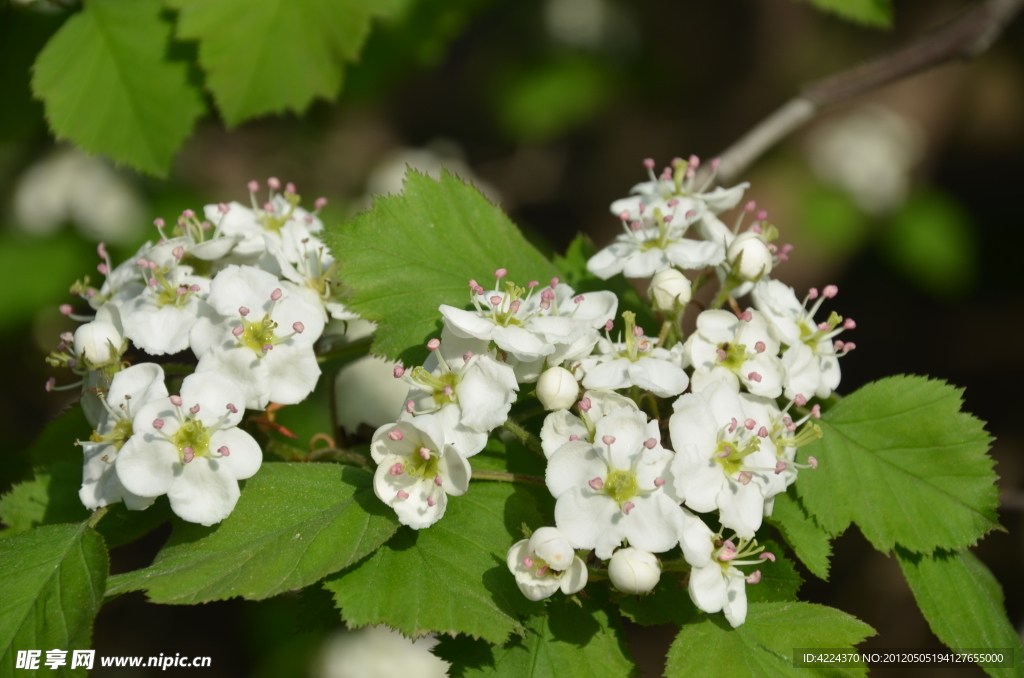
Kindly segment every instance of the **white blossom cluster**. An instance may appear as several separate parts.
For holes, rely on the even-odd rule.
[[[811,291],[801,301],[791,287],[769,277],[774,267],[787,259],[791,247],[772,244],[778,233],[751,201],[730,229],[717,215],[740,204],[746,185],[708,191],[695,186],[698,159],[690,157],[655,175],[649,160],[650,181],[634,187],[633,195],[612,205],[626,232],[588,261],[588,269],[597,276],[650,277],[649,300],[665,322],[658,336],[649,336],[630,312],[623,312],[624,329],[616,342],[607,332],[585,352],[575,351],[560,362],[549,360],[537,383],[537,396],[549,411],[540,435],[547,462],[545,482],[555,499],[555,527],[545,528],[511,547],[507,562],[525,596],[537,600],[560,590],[571,594],[587,584],[587,561],[607,561],[607,576],[621,593],[650,593],[660,580],[662,565],[657,557],[678,547],[690,572],[688,591],[695,605],[708,613],[723,611],[732,626],[742,625],[746,615],[745,585],[760,581],[760,569],[746,574],[740,568],[776,559],[754,540],[765,516],[771,515],[775,497],[796,480],[799,469],[818,465],[812,456],[803,465],[796,462],[797,448],[820,437],[819,406],[807,407],[810,398],[828,398],[840,383],[839,357],[856,347],[835,338],[856,324],[833,313],[823,320],[814,319],[824,302],[838,294],[835,285]],[[694,291],[685,269],[701,269],[721,285],[715,302],[696,316],[696,330],[683,339],[680,322]],[[673,399],[667,422],[649,418],[658,412],[658,398]],[[753,307],[742,310],[735,300],[749,293]],[[753,224],[742,231],[744,217],[754,214]],[[663,425],[670,440],[662,440]]]
[[[313,348],[329,319],[355,319],[338,301],[333,258],[317,235],[324,227],[317,215],[326,201],[318,198],[314,212],[303,210],[295,186],[270,178],[268,199],[260,204],[258,182],[249,182],[250,206],[234,203],[205,206],[203,219],[187,209],[172,227],[157,218],[158,241],[145,244],[130,258],[115,267],[102,243],[98,248],[103,283],[96,287],[86,278],[71,289],[95,311],[94,316],[77,315],[69,304],[61,312],[85,323],[65,336],[47,362],[72,369],[82,381],[58,388],[82,388],[83,411],[95,429],[89,441],[83,441],[84,469],[80,498],[88,509],[123,501],[129,509],[142,509],[165,493],[175,514],[188,521],[211,525],[230,515],[239,496],[238,480],[251,477],[261,467],[262,451],[252,436],[237,427],[245,409],[261,410],[271,403],[298,404],[312,392],[321,373]],[[130,345],[147,355],[160,356],[191,352],[199,365],[181,384],[179,395],[169,395],[162,366],[153,361],[127,365],[123,358]],[[56,388],[52,377],[46,388]]]
[[[834,313],[817,320],[823,304],[838,294],[835,285],[810,290],[804,298],[770,275],[792,248],[773,244],[779,232],[752,201],[746,204],[730,229],[719,216],[740,204],[747,184],[710,190],[717,162],[703,186],[697,186],[698,159],[690,156],[655,174],[653,161],[645,161],[651,178],[611,206],[626,232],[590,259],[586,268],[597,277],[651,278],[648,297],[662,325],[651,335],[610,291],[578,292],[557,278],[517,285],[503,267],[494,272],[494,285],[470,279],[466,306],[439,306],[444,329],[427,343],[428,357],[422,366],[395,366],[392,374],[409,388],[402,407],[371,436],[375,494],[410,528],[424,530],[443,518],[450,498],[470,491],[471,461],[494,435],[513,435],[530,444],[532,434],[509,417],[518,396],[535,396],[547,412],[535,446],[547,463],[543,482],[555,500],[554,525],[538,528],[510,547],[506,562],[523,594],[533,600],[579,592],[595,569],[625,595],[653,592],[665,565],[657,555],[680,549],[669,569],[689,572],[689,593],[698,609],[723,613],[734,627],[746,619],[746,583],[758,583],[762,573],[740,570],[776,558],[756,544],[755,534],[800,470],[818,466],[813,456],[797,464],[797,449],[821,436],[819,406],[808,401],[828,398],[841,382],[838,359],[856,347],[836,337],[856,324]],[[339,301],[333,258],[319,239],[321,198],[312,214],[302,209],[293,186],[269,180],[270,198],[260,207],[251,181],[252,205],[209,205],[202,220],[187,210],[169,232],[158,219],[161,238],[115,268],[101,244],[103,284],[97,289],[84,280],[73,288],[96,312],[73,334],[67,334],[49,360],[82,375],[83,407],[95,430],[85,449],[82,500],[90,509],[123,500],[130,509],[144,508],[164,493],[180,517],[209,526],[229,516],[239,496],[238,481],[256,474],[263,456],[256,440],[237,427],[244,411],[300,402],[313,391],[320,373],[313,346],[329,319],[356,319]],[[169,395],[161,365],[145,362],[126,367],[122,358],[129,344],[153,356],[191,351],[198,363],[175,396]],[[720,291],[708,307],[691,303],[697,286],[716,279]],[[698,311],[693,332],[683,335],[683,317],[690,308]],[[477,477],[515,481],[511,474],[490,472]],[[743,309],[737,300],[749,295],[752,305]]]

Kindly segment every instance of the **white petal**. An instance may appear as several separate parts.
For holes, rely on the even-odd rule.
[[[459,405],[452,403],[446,405],[433,415],[442,424],[445,443],[454,448],[463,458],[469,458],[478,453],[484,448],[488,439],[488,433],[475,430],[468,427],[461,423],[462,411]]]
[[[572,564],[567,569],[559,580],[561,589],[566,595],[570,595],[579,591],[585,587],[588,581],[588,571],[584,562],[578,557],[574,557]]]
[[[192,462],[185,464],[167,492],[173,512],[184,520],[208,526],[219,522],[230,515],[240,495],[238,483],[227,468],[217,460],[204,457],[196,457]]]
[[[587,261],[587,270],[602,280],[606,280],[621,272],[625,266],[626,258],[636,250],[635,245],[619,242],[615,242],[600,251]]]
[[[708,613],[715,613],[721,611],[725,603],[727,592],[727,585],[722,569],[717,561],[711,561],[707,565],[692,568],[688,590],[692,602],[700,609]]]
[[[216,432],[211,436],[210,451],[218,451],[223,445],[229,449],[229,456],[221,458],[219,462],[235,479],[240,480],[252,477],[260,468],[263,458],[262,450],[254,438],[246,432],[236,428],[228,428]]]
[[[744,623],[747,611],[747,599],[745,589],[745,580],[743,576],[728,576],[726,600],[723,606],[723,610],[726,618],[732,627],[736,628]]]
[[[281,404],[296,404],[303,401],[314,389],[321,373],[319,366],[312,348],[287,347],[280,345],[272,349],[263,359],[268,373],[269,401]]]
[[[653,553],[661,553],[671,549],[678,543],[678,537],[683,525],[683,509],[662,493],[658,492],[647,496],[638,496],[631,500],[635,504],[628,515],[624,514],[621,520],[623,535],[633,547]]]
[[[607,478],[608,468],[604,456],[588,442],[569,442],[560,447],[549,460],[545,475],[547,486],[554,497],[558,498],[563,494],[575,488],[585,487],[593,478],[599,478],[603,481]]]
[[[590,389],[617,389],[629,387],[631,383],[629,374],[630,362],[627,358],[618,358],[598,365],[588,370],[582,382],[584,387]]]
[[[747,485],[742,485],[734,481],[730,481],[721,488],[717,501],[722,525],[735,531],[740,538],[749,539],[753,538],[756,531],[761,525],[763,517],[764,499],[760,488],[753,482]]]
[[[223,375],[235,381],[242,389],[245,400],[245,408],[261,410],[265,408],[270,398],[270,381],[267,369],[260,359],[248,347],[239,347],[227,350],[211,350],[204,354],[197,365],[196,374],[209,372],[213,374]]]
[[[244,414],[242,405],[245,396],[240,387],[235,381],[225,375],[212,372],[196,372],[183,380],[180,390],[180,394],[184,408],[189,408],[196,404],[202,406],[196,416],[205,426],[212,426],[226,416],[225,426],[237,426]],[[236,412],[232,412],[227,408],[229,404],[235,406]]]
[[[670,397],[678,395],[686,389],[689,383],[689,379],[683,369],[671,362],[648,357],[644,357],[631,364],[628,368],[631,382],[642,389],[650,391],[660,397]]]
[[[476,312],[463,310],[447,305],[440,305],[439,310],[444,318],[446,328],[457,337],[489,340],[495,327],[493,321],[482,317]]]
[[[446,493],[453,496],[460,496],[468,490],[471,473],[470,465],[463,456],[449,449],[440,460],[439,468],[442,478],[443,488]]]
[[[483,354],[474,360],[461,372],[461,381],[455,386],[462,412],[461,423],[472,429],[487,432],[503,424],[507,418],[518,387],[513,369]]]
[[[703,567],[709,563],[713,549],[713,532],[702,520],[684,508],[683,512],[684,516],[681,530],[679,536],[679,541],[685,560],[694,568]]]
[[[625,262],[623,273],[626,278],[648,278],[658,271],[671,267],[671,262],[664,250],[655,247],[647,250],[639,251],[629,257]]]
[[[137,495],[153,497],[167,493],[175,479],[175,475],[180,467],[178,450],[174,445],[149,433],[136,432],[125,444],[119,452],[116,461],[116,470],[121,483],[126,489]]]
[[[609,558],[617,541],[614,534],[622,514],[618,504],[608,496],[590,491],[574,488],[562,494],[556,501],[555,514],[556,525],[566,536],[575,549],[598,549],[597,556],[602,559]]]
[[[497,346],[513,355],[521,361],[530,361],[553,354],[555,346],[547,342],[541,337],[521,327],[510,326],[508,327],[494,327],[491,336]]]
[[[696,269],[719,264],[725,259],[725,251],[722,246],[715,242],[707,241],[700,241],[684,238],[669,244],[666,250],[666,256],[671,263],[680,268],[687,269]]]
[[[540,435],[545,456],[549,459],[563,445],[569,442],[570,436],[576,436],[578,440],[586,442],[589,438],[589,431],[581,419],[572,414],[567,410],[560,410],[551,413],[545,418]]]

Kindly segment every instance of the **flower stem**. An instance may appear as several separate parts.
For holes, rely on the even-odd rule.
[[[663,572],[689,572],[692,568],[690,564],[685,561],[685,559],[680,559],[676,560],[661,562],[661,568]]]
[[[503,428],[514,436],[521,443],[529,449],[545,457],[540,439],[529,431],[517,423],[510,419],[505,421]]]
[[[478,470],[473,470],[471,477],[474,480],[488,480],[501,482],[516,483],[539,486],[543,487],[546,486],[544,479],[534,476],[529,475],[494,471]]]
[[[94,528],[106,514],[110,510],[110,505],[97,508],[87,521],[86,525],[90,528]]]

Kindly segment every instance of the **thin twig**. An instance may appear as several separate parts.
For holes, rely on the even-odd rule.
[[[526,447],[542,456],[545,456],[540,439],[526,429],[510,419],[507,419],[503,426],[504,429],[509,432]]]
[[[494,471],[478,470],[473,470],[471,477],[474,480],[487,480],[503,482],[526,484],[544,487],[546,484],[544,479],[534,476],[529,475]]]
[[[809,121],[821,109],[845,101],[956,59],[970,60],[985,52],[998,38],[1024,5],[1024,0],[988,0],[955,21],[938,30],[918,38],[906,46],[890,54],[805,86],[799,94],[768,116],[722,153],[717,178],[718,183],[730,184],[758,158],[774,145]]]

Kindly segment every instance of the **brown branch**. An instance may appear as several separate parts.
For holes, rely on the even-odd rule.
[[[1024,6],[1024,0],[988,0],[941,29],[920,37],[906,46],[890,54],[805,86],[800,93],[763,120],[722,153],[717,179],[719,183],[730,184],[758,158],[771,147],[806,123],[821,109],[845,101],[956,59],[968,60],[985,53]]]

